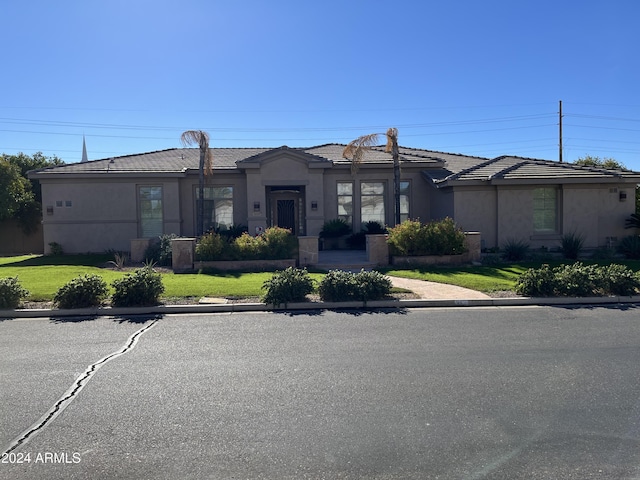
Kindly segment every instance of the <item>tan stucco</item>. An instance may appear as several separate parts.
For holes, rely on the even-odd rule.
[[[633,185],[597,184],[555,184],[560,191],[559,204],[559,223],[557,232],[542,234],[534,231],[533,218],[533,193],[537,185],[493,185],[469,187],[455,187],[433,192],[438,219],[446,215],[448,202],[453,196],[454,202],[453,219],[465,230],[481,231],[483,247],[488,248],[502,246],[509,240],[523,241],[533,248],[547,247],[551,249],[559,246],[562,235],[576,233],[583,236],[586,248],[610,245],[630,233],[624,229],[624,221],[635,209]],[[620,201],[620,191],[626,192],[626,200]]]
[[[589,248],[606,245],[629,234],[624,228],[624,221],[635,209],[633,179],[607,180],[606,184],[594,183],[594,179],[567,178],[553,182],[549,179],[486,180],[454,181],[439,185],[427,179],[429,168],[440,169],[441,163],[403,162],[401,180],[411,182],[409,218],[427,221],[451,216],[463,230],[480,232],[484,248],[502,246],[510,239],[526,241],[533,248],[558,246],[562,234],[575,232],[585,236],[585,246]],[[198,183],[197,169],[178,171],[110,172],[99,170],[78,174],[55,173],[37,176],[43,187],[43,242],[48,253],[50,242],[58,242],[67,253],[130,250],[131,240],[141,236],[138,190],[141,185],[163,186],[163,233],[190,237],[195,235],[195,193]],[[267,228],[274,220],[273,205],[280,198],[294,198],[301,236],[317,236],[325,221],[337,218],[337,182],[353,182],[353,230],[360,231],[360,184],[366,181],[382,182],[385,186],[385,223],[391,227],[394,222],[393,168],[391,162],[371,162],[363,165],[353,174],[349,164],[282,147],[264,152],[218,169],[207,180],[208,186],[231,186],[233,190],[233,222],[237,225],[247,225],[250,233]],[[533,190],[543,184],[560,188],[558,231],[541,235],[533,230]],[[620,191],[626,192],[627,199],[621,202]],[[116,165],[125,164],[125,160],[117,160]]]

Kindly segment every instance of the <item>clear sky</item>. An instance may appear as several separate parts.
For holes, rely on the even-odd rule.
[[[558,101],[563,100],[563,141],[565,162],[589,155],[614,158],[633,169],[640,170],[640,3],[636,0],[386,0],[103,0],[6,0],[0,3],[2,25],[0,95],[0,153],[55,154],[67,162],[80,161],[83,134],[86,138],[89,160],[180,147],[179,136],[186,129],[203,129],[211,135],[211,147],[247,147],[308,146],[334,142],[345,143],[358,136],[398,127],[400,145],[487,157],[507,154],[557,160],[559,155]]]

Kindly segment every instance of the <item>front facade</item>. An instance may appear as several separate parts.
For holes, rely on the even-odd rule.
[[[607,245],[626,235],[624,220],[635,210],[634,193],[640,174],[591,168],[540,160],[506,157],[488,159],[401,147],[401,217],[425,221],[451,216],[464,230],[481,232],[484,248],[496,247],[511,239],[525,240],[533,246],[555,247],[564,233],[574,232],[585,235],[587,247]],[[247,226],[250,234],[258,234],[270,226],[288,227],[296,236],[317,236],[326,221],[338,218],[346,220],[356,233],[369,220],[393,226],[394,207],[392,158],[381,146],[368,151],[359,169],[353,173],[350,160],[342,158],[343,145],[329,144],[308,148],[281,148],[212,149],[214,164],[213,174],[207,178],[204,192],[205,230],[240,225]],[[198,149],[172,149],[162,151],[65,165],[31,172],[30,176],[42,183],[44,248],[47,253],[51,242],[60,244],[66,253],[116,251],[129,251],[132,238],[151,238],[170,233],[188,237],[196,235],[196,205],[198,194]]]

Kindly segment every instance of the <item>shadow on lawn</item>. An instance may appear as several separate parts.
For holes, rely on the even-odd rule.
[[[0,264],[0,269],[3,267],[24,267],[45,266],[68,265],[76,265],[96,267],[100,267],[111,260],[113,260],[113,255],[109,254],[84,254],[82,255],[41,255],[25,259],[18,260],[23,256],[16,257],[16,261],[4,263]]]

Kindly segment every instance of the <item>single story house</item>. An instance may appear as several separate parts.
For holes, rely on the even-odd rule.
[[[635,209],[634,194],[640,173],[580,166],[552,161],[506,156],[491,159],[401,147],[401,217],[427,221],[451,216],[463,230],[481,232],[483,248],[499,247],[509,240],[524,240],[533,247],[556,247],[563,234],[574,232],[584,236],[586,248],[610,245],[631,232],[624,229],[624,221]],[[342,157],[343,144],[327,144],[308,148],[213,148],[213,173],[207,179],[205,190],[205,229],[234,225],[245,225],[253,235],[275,225],[289,228],[297,236],[317,236],[326,220],[344,218],[357,233],[367,220],[394,225],[393,163],[391,156],[379,146],[367,152],[358,170],[352,173],[350,161]],[[156,237],[162,234],[195,236],[199,154],[198,148],[176,148],[166,150],[63,165],[30,172],[29,178],[39,180],[42,184],[44,249],[49,252],[49,243],[56,242],[68,253],[80,252],[129,251],[131,239]]]

